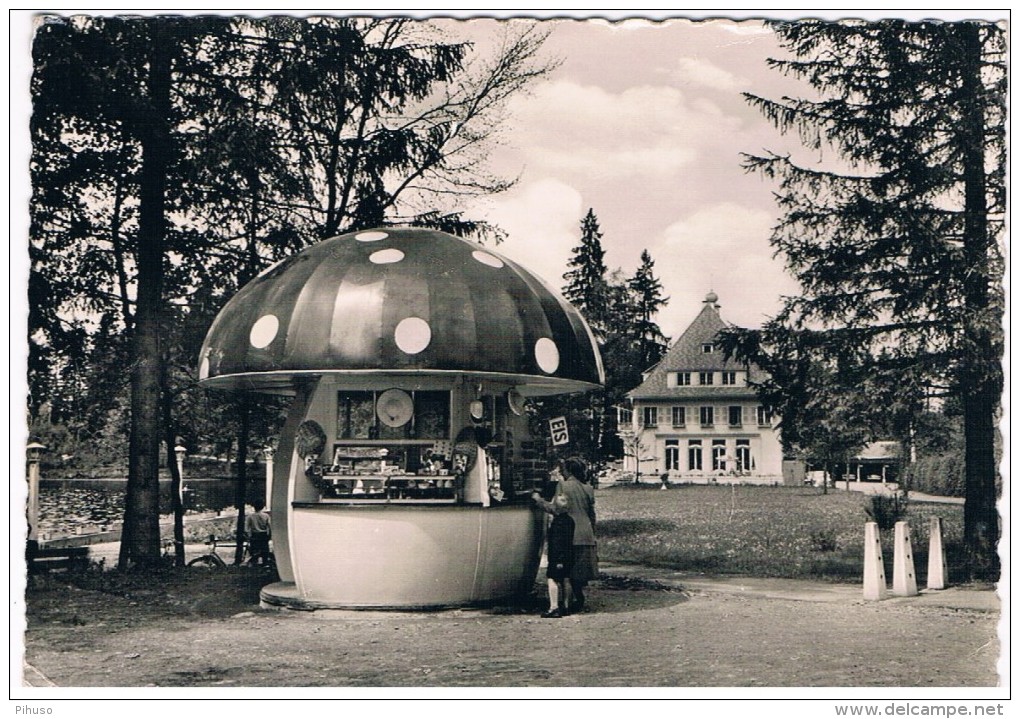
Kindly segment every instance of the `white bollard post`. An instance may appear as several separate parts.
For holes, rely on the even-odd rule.
[[[933,516],[930,520],[930,533],[927,578],[927,588],[936,590],[945,589],[947,585],[947,568],[946,557],[942,539],[942,518]]]
[[[271,513],[272,510],[272,492],[274,465],[274,449],[270,446],[266,446],[263,451],[266,463],[265,496],[265,502],[266,506]]]
[[[914,562],[911,543],[909,526],[906,521],[900,521],[895,524],[894,554],[893,593],[899,596],[914,596],[918,594]]]
[[[178,472],[180,479],[178,489],[180,505],[184,507],[184,498],[185,490],[183,465],[187,450],[184,446],[178,444],[178,445],[174,447],[174,452],[176,457],[176,461]]]
[[[39,501],[40,465],[42,453],[48,448],[37,441],[27,445],[26,452],[28,467],[27,477],[28,483],[27,516],[28,531],[27,536],[28,542],[37,541],[39,537],[38,525],[39,519]]]
[[[879,529],[876,522],[867,522],[865,528],[863,593],[865,600],[881,600],[886,598],[887,591]]]

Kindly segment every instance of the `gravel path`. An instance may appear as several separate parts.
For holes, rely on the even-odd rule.
[[[524,605],[427,612],[317,611],[264,610],[258,607],[258,588],[273,579],[254,569],[231,568],[214,572],[175,572],[159,583],[144,581],[97,591],[70,587],[53,577],[33,582],[27,597],[26,661],[46,679],[62,687],[929,687],[996,687],[998,601],[991,590],[966,589],[865,603],[857,587],[658,575],[642,568],[608,567],[606,578],[592,586],[589,612],[557,620],[540,619],[540,595]]]

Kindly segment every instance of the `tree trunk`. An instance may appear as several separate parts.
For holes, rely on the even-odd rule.
[[[994,441],[994,425],[993,408],[998,405],[999,395],[986,384],[982,387],[967,393],[964,398],[965,476],[964,536],[974,576],[994,580],[998,578],[999,568],[997,545],[999,538],[999,520],[996,505],[996,467]]]
[[[339,213],[337,209],[338,193],[338,171],[342,128],[343,126],[342,113],[339,113],[335,125],[333,134],[329,139],[329,158],[326,169],[327,196],[326,215],[323,232],[324,239],[335,235],[340,223]]]
[[[110,239],[114,254],[119,296],[124,324],[127,332],[132,331],[133,319],[128,288],[129,283],[126,269],[122,236],[122,212],[127,180],[127,163],[120,160],[116,169],[121,175],[115,179],[115,193],[113,213],[111,224]],[[122,159],[126,153],[123,149],[117,160]]]
[[[989,296],[989,275],[991,240],[989,236],[985,157],[985,127],[982,78],[982,46],[979,29],[975,24],[961,23],[957,26],[962,50],[961,92],[965,110],[959,129],[963,160],[964,194],[964,251],[969,272],[964,284],[966,353],[959,377],[963,401],[965,448],[965,484],[964,539],[974,575],[997,580],[999,571],[997,544],[999,537],[999,520],[996,508],[995,414],[1000,403],[1001,381],[1001,352],[998,339],[990,321],[993,314]]]
[[[129,449],[129,464],[125,512],[118,567],[123,570],[135,565],[156,566],[160,557],[158,472],[159,468],[161,367],[162,363],[160,329],[165,221],[165,193],[170,141],[171,29],[166,18],[152,18],[149,23],[153,43],[148,80],[149,107],[147,120],[139,132],[142,152],[137,261],[137,302],[130,372],[131,382],[131,419]]]
[[[176,458],[177,435],[175,426],[172,418],[172,398],[169,392],[165,391],[163,395],[162,408],[164,435],[167,450],[166,455],[168,468],[171,474],[171,500],[173,516],[174,560],[175,566],[182,567],[186,565],[184,534],[183,526],[184,512],[182,497],[183,478]],[[164,370],[164,388],[167,383]]]

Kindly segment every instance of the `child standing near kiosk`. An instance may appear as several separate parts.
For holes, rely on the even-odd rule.
[[[542,618],[559,618],[570,612],[569,600],[571,596],[570,577],[574,563],[573,544],[574,522],[569,513],[569,499],[564,495],[557,492],[550,503],[545,503],[537,492],[534,499],[553,515],[547,534],[547,582],[549,598],[549,609],[542,614]]]
[[[249,544],[249,549],[251,556],[251,562],[253,566],[259,565],[266,566],[270,564],[270,548],[269,544],[271,533],[270,515],[265,510],[265,503],[259,499],[253,503],[254,513],[245,516],[245,531]]]

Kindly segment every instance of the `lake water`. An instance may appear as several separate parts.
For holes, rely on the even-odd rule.
[[[95,482],[89,482],[87,487],[68,486],[73,481],[67,481],[58,486],[41,486],[39,500],[39,534],[55,537],[98,531],[104,526],[109,526],[123,521],[124,505],[126,494],[126,482],[109,482],[102,486]],[[187,482],[186,513],[200,513],[215,512],[232,509],[234,488],[232,480],[221,481]],[[160,483],[160,515],[172,514],[172,507],[169,483]],[[262,484],[252,484],[249,493],[249,503],[254,496],[262,496]]]

